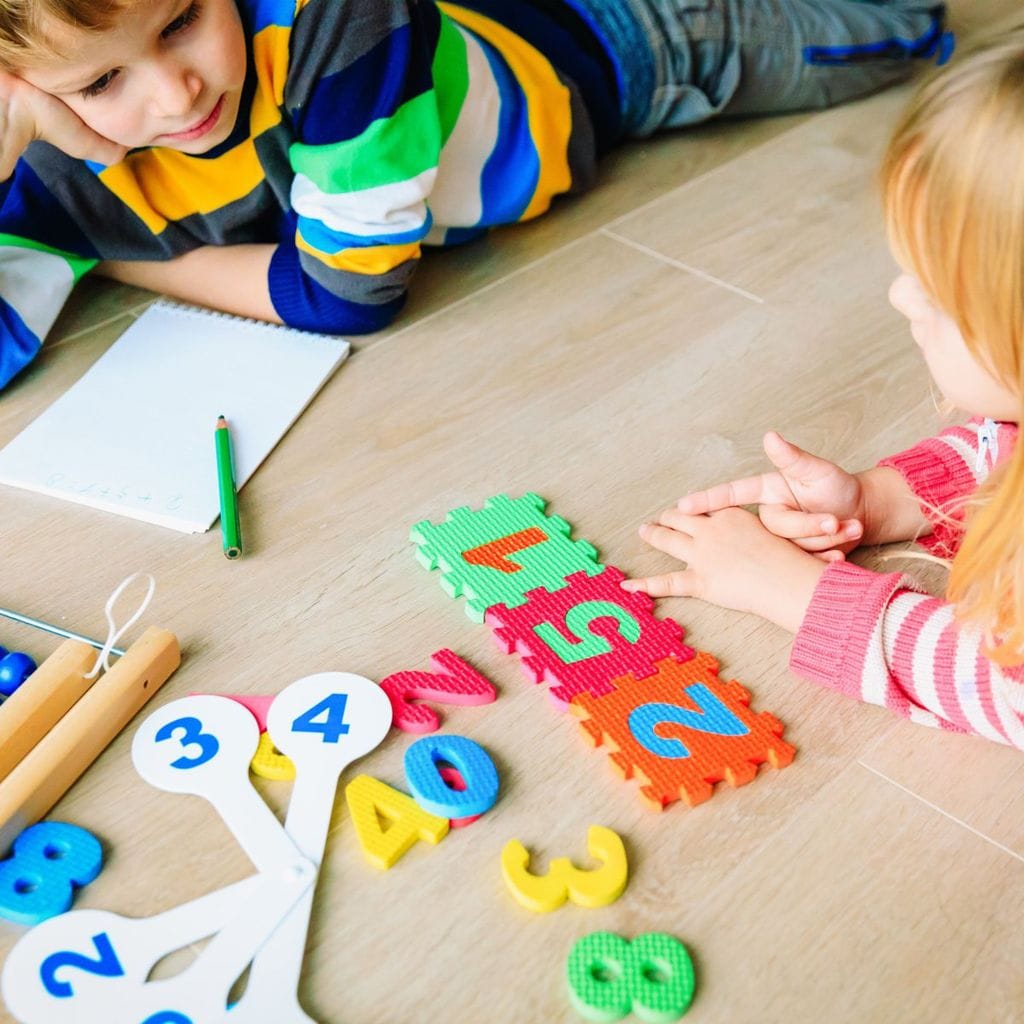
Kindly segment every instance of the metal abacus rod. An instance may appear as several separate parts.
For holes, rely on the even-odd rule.
[[[77,640],[87,644],[97,650],[102,650],[104,646],[103,642],[43,621],[22,614],[9,609],[0,608],[0,616],[11,620],[64,638]],[[112,646],[110,653],[120,657],[125,654],[125,650]]]

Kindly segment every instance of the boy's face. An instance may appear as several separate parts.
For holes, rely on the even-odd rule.
[[[894,308],[908,319],[913,337],[921,350],[933,379],[945,398],[958,408],[970,413],[1002,421],[1017,421],[1020,414],[1020,400],[973,357],[956,323],[932,301],[914,276],[904,271],[890,286],[889,299]]]
[[[36,63],[19,71],[21,78],[64,102],[94,131],[116,143],[131,148],[158,146],[200,155],[226,139],[235,124],[246,71],[246,43],[234,0],[148,0],[126,7],[112,28],[96,33],[53,22],[43,28],[61,56],[58,62]]]

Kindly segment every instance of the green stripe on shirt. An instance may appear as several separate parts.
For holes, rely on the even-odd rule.
[[[454,129],[469,89],[469,72],[465,39],[449,17],[442,14],[440,31],[431,71],[437,96],[437,106],[441,135],[441,146],[446,142]]]
[[[437,166],[441,143],[441,132],[436,92],[430,90],[404,103],[392,116],[375,121],[358,137],[328,145],[293,144],[288,151],[294,172],[307,176],[321,191],[328,193],[349,193],[409,180]]]
[[[80,256],[21,236],[0,232],[0,246],[10,246],[39,251],[63,258],[69,264],[75,284],[100,261],[94,258]]]

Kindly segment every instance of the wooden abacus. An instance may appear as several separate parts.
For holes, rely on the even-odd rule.
[[[96,663],[98,642],[67,638],[0,707],[0,856],[4,855],[20,832],[42,818],[180,665],[180,649],[176,635],[157,627],[149,627],[108,671],[91,680],[86,677]]]

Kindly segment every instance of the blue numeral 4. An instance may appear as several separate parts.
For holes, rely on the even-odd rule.
[[[294,732],[321,733],[325,742],[337,743],[340,736],[348,734],[350,726],[343,721],[347,703],[347,694],[331,694],[312,708],[295,719],[291,727]],[[321,721],[316,720],[322,717]]]

